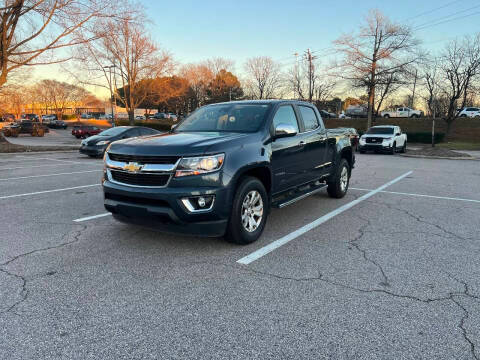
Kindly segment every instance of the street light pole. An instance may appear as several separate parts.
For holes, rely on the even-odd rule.
[[[113,106],[113,100],[112,81],[112,74],[111,72],[112,68],[115,68],[115,65],[109,65],[111,66],[106,66],[102,67],[105,69],[109,69],[109,86],[110,92],[111,98],[110,96],[111,108],[111,119],[112,127],[115,127],[114,111]]]

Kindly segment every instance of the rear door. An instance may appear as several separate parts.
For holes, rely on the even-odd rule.
[[[272,153],[272,158],[271,162],[273,177],[273,192],[278,193],[298,184],[301,180],[301,174],[304,167],[302,163],[304,159],[304,147],[298,134],[294,136],[276,139],[271,143]],[[277,109],[272,122],[272,133],[275,129],[279,124],[291,125],[300,133],[298,118],[293,106],[289,105],[280,105]]]
[[[322,121],[320,117],[313,107],[306,105],[296,105],[302,120],[302,132],[299,136],[300,142],[304,144],[304,150],[302,162],[303,166],[302,173],[302,178],[303,182],[306,182],[318,179],[328,170],[328,163],[326,162],[327,142],[327,134]]]

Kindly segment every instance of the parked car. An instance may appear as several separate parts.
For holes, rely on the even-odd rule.
[[[16,119],[15,115],[10,113],[8,113],[4,114],[1,118],[1,121],[8,122],[15,122],[16,120]]]
[[[158,112],[154,114],[153,117],[155,119],[162,119],[166,118],[166,114],[162,112]]]
[[[105,150],[113,141],[135,137],[155,135],[160,134],[159,131],[151,128],[134,126],[121,126],[117,127],[114,127],[103,131],[96,135],[82,141],[80,149],[79,148],[80,153],[93,157],[103,156]]]
[[[138,121],[146,120],[146,117],[143,115],[137,115],[136,117],[135,115],[135,120],[140,120]]]
[[[22,114],[21,116],[21,120],[40,121],[39,120],[39,116],[37,114],[31,113],[27,113],[29,114]]]
[[[47,115],[42,115],[42,121],[44,124],[48,124],[52,121],[57,120],[57,116],[54,114],[45,114]]]
[[[344,111],[342,111],[340,115],[339,113],[339,119],[350,119],[351,117],[346,115]]]
[[[29,134],[33,136],[43,137],[45,133],[45,128],[39,123],[34,121],[28,120],[23,120],[20,122],[14,123],[9,126],[4,128],[4,132],[5,136],[18,137],[19,134]]]
[[[351,173],[355,160],[349,137],[338,131],[332,136],[324,126],[317,108],[306,102],[282,100],[240,101],[208,105],[198,109],[176,126],[171,132],[157,136],[116,141],[111,144],[105,155],[105,170],[103,184],[105,208],[118,220],[129,223],[148,224],[167,231],[216,236],[225,236],[230,241],[240,244],[248,244],[258,239],[263,231],[271,207],[282,208],[326,188],[330,197],[341,198],[347,193]]]
[[[321,110],[319,111],[321,116],[323,117],[321,118],[337,118],[337,115],[324,110]]]
[[[460,117],[470,117],[472,118],[478,116],[479,111],[480,113],[480,108],[474,107],[467,107],[463,109],[458,113],[459,118]]]
[[[407,107],[400,107],[393,110],[385,110],[380,112],[380,116],[386,118],[390,118],[407,117],[416,118],[423,117],[424,115],[423,111],[411,109]]]
[[[407,135],[401,131],[400,126],[386,125],[372,127],[363,135],[360,137],[359,146],[359,153],[365,153],[366,151],[385,152],[393,154],[399,151],[405,153],[407,149]]]
[[[50,128],[59,129],[67,129],[68,125],[65,121],[59,120],[52,120],[48,123],[48,127]]]
[[[94,116],[88,113],[84,113],[80,115],[81,119],[92,119],[93,117]]]
[[[94,126],[89,126],[83,125],[81,126],[75,126],[72,130],[72,135],[73,135],[77,138],[86,138],[98,134],[103,130],[99,128]]]
[[[345,114],[345,115],[353,118],[366,117],[367,117],[368,113],[367,109],[365,106],[359,105],[351,105],[346,109]]]

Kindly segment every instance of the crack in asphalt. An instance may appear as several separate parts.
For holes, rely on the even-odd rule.
[[[28,277],[8,271],[5,267],[17,260],[24,257],[41,252],[48,251],[54,249],[58,249],[75,243],[80,241],[80,237],[85,230],[87,229],[87,225],[77,224],[73,224],[82,227],[78,230],[73,233],[73,240],[69,241],[53,246],[38,249],[34,250],[21,254],[20,254],[1,264],[0,265],[0,272],[7,274],[9,276],[14,277],[20,280],[22,284],[22,289],[20,293],[21,298],[8,307],[8,308],[0,313],[0,315],[8,313],[13,313],[18,316],[21,316],[14,311],[16,307],[22,303],[27,300],[29,294],[28,287]],[[71,230],[62,236],[62,240],[63,240],[71,235]]]

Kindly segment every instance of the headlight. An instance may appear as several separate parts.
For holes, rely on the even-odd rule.
[[[193,175],[199,175],[209,173],[218,170],[223,166],[225,154],[218,154],[216,155],[202,157],[182,158],[178,166],[176,171],[175,176],[178,177]]]
[[[97,145],[106,145],[110,143],[110,141],[108,140],[104,140],[106,141],[101,141],[97,142],[96,146]]]

